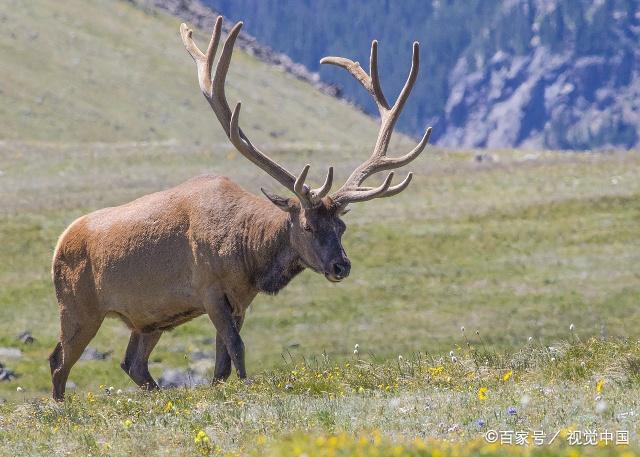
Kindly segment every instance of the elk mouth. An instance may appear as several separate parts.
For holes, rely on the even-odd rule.
[[[330,281],[330,282],[337,283],[341,282],[346,277],[338,276],[337,276],[331,273],[325,273],[324,275],[326,279]]]

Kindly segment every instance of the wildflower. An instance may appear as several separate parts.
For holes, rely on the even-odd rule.
[[[430,366],[429,371],[431,375],[436,375],[441,373],[444,371],[444,367],[442,366],[439,366],[435,367],[431,367]]]
[[[92,392],[88,392],[86,397],[88,402],[93,403],[91,402],[95,402],[95,397],[93,393]]]
[[[168,400],[163,409],[164,412],[167,413],[171,412],[173,408],[173,404],[171,400]]]
[[[450,357],[454,357],[454,355],[455,355],[453,350],[451,351],[450,351],[449,355]]]
[[[197,444],[201,444],[205,445],[209,442],[209,438],[206,433],[203,430],[199,430],[196,435],[193,441]]]
[[[485,387],[480,387],[477,393],[477,395],[478,399],[482,401],[486,400],[487,396],[488,389]]]
[[[604,387],[605,381],[602,379],[601,379],[597,381],[596,386],[596,390],[597,394],[602,394]]]
[[[401,362],[403,361],[403,356],[401,355],[398,356],[398,361]]]
[[[358,349],[354,349],[353,354],[357,356],[359,353]]]
[[[483,419],[481,418],[476,421],[476,425],[480,428],[481,428],[485,427],[486,423],[487,422]]]
[[[121,395],[123,393],[122,389],[118,389],[116,393],[116,394]]]
[[[21,391],[22,393],[24,389],[22,387],[18,386],[16,389],[16,391],[20,393]]]
[[[528,339],[528,342],[531,343],[533,342],[533,338],[531,335]]]
[[[293,389],[293,385],[291,384],[286,384],[284,388],[286,389],[284,390],[289,390]]]
[[[502,379],[505,382],[509,381],[513,374],[513,370],[510,370],[503,374]]]
[[[517,414],[517,409],[513,406],[509,406],[507,409],[507,413],[512,416]]]
[[[451,362],[453,363],[457,363],[458,360],[456,356],[452,356],[451,358]]]
[[[573,332],[575,329],[575,327],[573,323],[571,323],[569,327],[570,332]]]
[[[461,326],[461,332],[464,333],[465,331],[465,327],[463,326]]]
[[[521,397],[521,398],[520,402],[523,407],[528,405],[530,401],[530,399],[529,395],[525,394]]]
[[[354,347],[355,350],[358,350],[359,348],[359,344],[356,343]]]
[[[123,423],[123,425],[126,429],[130,428],[133,424],[133,423],[130,419],[126,419]]]

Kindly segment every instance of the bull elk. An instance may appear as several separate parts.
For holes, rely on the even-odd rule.
[[[349,275],[351,265],[340,241],[346,227],[340,217],[350,204],[395,195],[407,188],[412,177],[410,172],[401,183],[392,186],[393,170],[376,188],[362,185],[372,174],[406,165],[420,155],[428,141],[431,129],[427,129],[419,144],[410,152],[398,158],[387,157],[386,153],[394,126],[416,80],[419,63],[419,44],[414,42],[411,71],[395,105],[390,106],[382,92],[378,75],[377,42],[372,42],[369,75],[356,62],[340,57],[324,57],[320,63],[336,65],[350,72],[374,98],[381,116],[381,125],[371,157],[356,168],[342,187],[330,194],[333,181],[333,168],[329,167],[324,183],[318,188],[311,188],[305,183],[310,166],[306,165],[299,175],[295,176],[258,149],[239,127],[240,102],[231,110],[226,99],[225,82],[235,42],[242,26],[240,21],[230,30],[214,71],[213,64],[221,34],[222,18],[218,16],[207,51],[203,53],[194,43],[191,30],[184,24],[179,28],[184,45],[196,64],[200,87],[230,141],[240,153],[293,193],[296,197],[286,198],[262,190],[268,201],[253,195],[224,176],[199,176],[168,190],[147,195],[124,205],[98,210],[75,220],[60,236],[53,258],[52,272],[61,321],[60,339],[49,358],[55,399],[62,401],[69,372],[106,317],[119,317],[131,330],[130,339],[121,366],[136,384],[145,389],[158,388],[148,369],[148,358],[162,333],[206,313],[217,330],[214,380],[224,380],[231,374],[232,362],[240,379],[246,378],[243,343],[240,332],[247,308],[258,293],[276,294],[306,267],[322,274],[330,281],[339,282]]]

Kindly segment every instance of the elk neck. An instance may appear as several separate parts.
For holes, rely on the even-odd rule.
[[[299,256],[290,244],[290,227],[288,214],[274,207],[269,207],[261,211],[252,212],[247,223],[247,237],[245,241],[245,264],[254,287],[259,291],[269,294],[276,294],[283,288],[298,274],[305,269]]]

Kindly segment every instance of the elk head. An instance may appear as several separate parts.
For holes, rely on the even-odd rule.
[[[377,51],[377,41],[372,42],[369,75],[357,63],[343,57],[325,57],[319,63],[340,66],[353,75],[373,97],[381,116],[381,124],[372,155],[353,171],[342,187],[330,194],[333,181],[333,167],[329,167],[324,183],[318,188],[310,188],[305,182],[311,165],[306,165],[300,174],[296,176],[268,157],[254,145],[239,127],[241,103],[237,103],[233,111],[229,107],[225,93],[225,82],[235,42],[243,23],[239,21],[229,32],[213,74],[212,69],[222,29],[222,15],[216,21],[209,45],[205,54],[196,46],[192,38],[192,31],[183,23],[180,30],[184,45],[196,63],[200,88],[230,140],[239,152],[294,194],[295,198],[285,198],[262,190],[268,199],[279,208],[288,213],[291,245],[307,267],[324,274],[327,279],[336,282],[346,278],[350,271],[350,263],[342,246],[341,239],[346,227],[340,216],[346,213],[348,204],[396,195],[406,189],[412,178],[412,172],[400,183],[392,186],[394,171],[390,172],[382,183],[376,187],[362,186],[365,180],[376,173],[401,167],[414,160],[424,149],[429,139],[431,128],[427,128],[421,140],[413,150],[401,157],[391,158],[386,155],[395,124],[416,80],[419,66],[419,43],[413,43],[412,65],[407,81],[393,106],[389,105],[382,91],[378,74]]]

